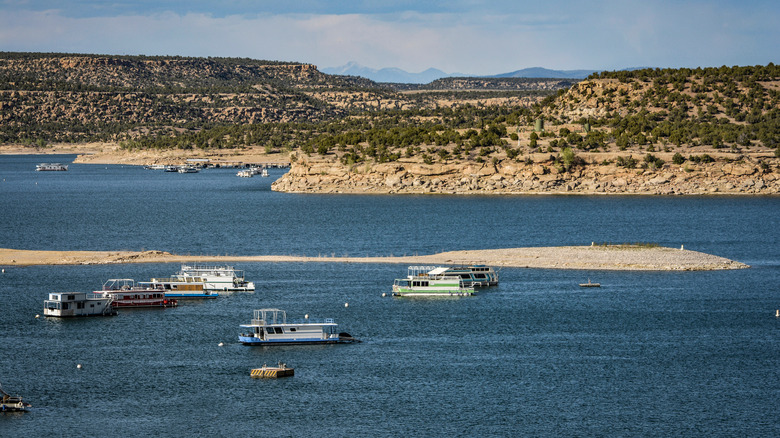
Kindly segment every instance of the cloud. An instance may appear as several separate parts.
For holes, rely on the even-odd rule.
[[[341,65],[353,60],[372,68],[397,67],[410,71],[421,71],[433,66],[445,71],[473,74],[495,74],[533,66],[561,69],[616,69],[634,66],[657,66],[661,67],[738,65],[778,63],[776,48],[780,43],[780,32],[774,23],[780,22],[777,5],[760,10],[715,2],[713,6],[687,2],[666,4],[662,1],[639,2],[628,0],[585,5],[575,2],[559,8],[537,4],[525,8],[513,7],[502,13],[497,8],[477,9],[467,1],[456,2],[449,8],[391,10],[386,8],[374,13],[288,13],[262,12],[213,15],[200,6],[197,13],[165,11],[102,16],[50,10],[9,9],[0,14],[0,50],[17,51],[239,57],[312,63],[325,67]],[[371,1],[361,2],[361,8],[368,9]]]

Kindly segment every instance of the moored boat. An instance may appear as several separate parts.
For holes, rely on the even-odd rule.
[[[174,307],[178,304],[177,300],[167,297],[165,289],[161,286],[157,287],[147,287],[136,285],[133,279],[109,279],[103,285],[101,291],[96,291],[95,294],[102,294],[113,299],[112,305],[116,308],[155,308]]]
[[[177,169],[178,173],[198,173],[199,169],[193,166],[181,166]]]
[[[36,171],[68,171],[68,166],[60,163],[43,163],[36,165]]]
[[[440,296],[444,297],[449,296],[466,296],[473,295],[475,291],[474,287],[466,284],[459,276],[446,274],[446,268],[437,268],[431,269],[427,266],[410,266],[408,269],[408,274],[406,278],[394,280],[392,291],[393,296],[408,296],[431,297]]]
[[[483,265],[467,265],[469,266],[445,267],[436,267],[429,271],[429,274],[438,275],[455,276],[459,277],[465,286],[481,287],[498,286],[498,272],[491,267]]]
[[[247,333],[239,333],[239,342],[245,345],[288,345],[311,344],[336,344],[361,342],[345,332],[337,333],[337,325],[332,318],[317,320],[309,319],[307,314],[304,320],[287,322],[286,312],[281,309],[255,309],[250,324],[242,324],[240,327],[249,329]]]
[[[244,271],[236,269],[232,266],[226,265],[213,265],[194,264],[190,265],[181,265],[181,271],[173,276],[185,280],[190,280],[202,282],[206,291],[236,291],[245,292],[254,291],[255,287],[254,283],[245,280]]]
[[[23,401],[21,396],[12,396],[5,392],[0,386],[0,412],[26,412],[28,408],[32,406],[28,403]]]
[[[96,316],[112,316],[118,313],[112,305],[113,301],[112,297],[101,294],[78,292],[55,292],[49,294],[49,299],[44,301],[44,316],[61,317]]]
[[[218,294],[212,291],[204,289],[204,285],[201,281],[197,281],[193,278],[187,278],[183,279],[176,277],[171,277],[167,278],[153,278],[146,282],[137,283],[143,287],[156,289],[161,287],[165,292],[165,296],[169,298],[186,299],[217,298]]]

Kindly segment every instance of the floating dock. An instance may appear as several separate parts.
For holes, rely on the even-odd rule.
[[[599,287],[601,286],[600,283],[591,283],[590,279],[589,278],[587,283],[580,283],[579,286],[582,287]]]
[[[294,369],[289,367],[282,363],[280,363],[279,366],[273,367],[269,367],[265,365],[261,368],[252,369],[250,374],[252,378],[271,378],[290,377],[294,375]]]

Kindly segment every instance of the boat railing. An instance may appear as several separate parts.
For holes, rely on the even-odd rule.
[[[293,325],[320,324],[325,325],[334,325],[336,321],[332,318],[309,318],[289,320],[289,321],[285,319],[283,320],[270,321],[265,319],[257,318],[253,318],[251,321],[251,325],[256,326],[278,325],[282,324]]]

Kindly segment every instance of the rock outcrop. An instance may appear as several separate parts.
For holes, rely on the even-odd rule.
[[[455,164],[430,164],[400,162],[377,164],[358,164],[349,166],[331,162],[302,161],[293,164],[290,171],[272,185],[272,190],[299,193],[364,193],[453,194],[604,194],[688,195],[703,194],[780,194],[780,173],[777,166],[763,167],[747,161],[739,164],[717,162],[702,164],[676,165],[668,164],[659,169],[629,169],[610,164],[605,165],[591,164],[564,171],[550,163],[525,164],[521,162],[507,161],[495,164],[470,162]]]

